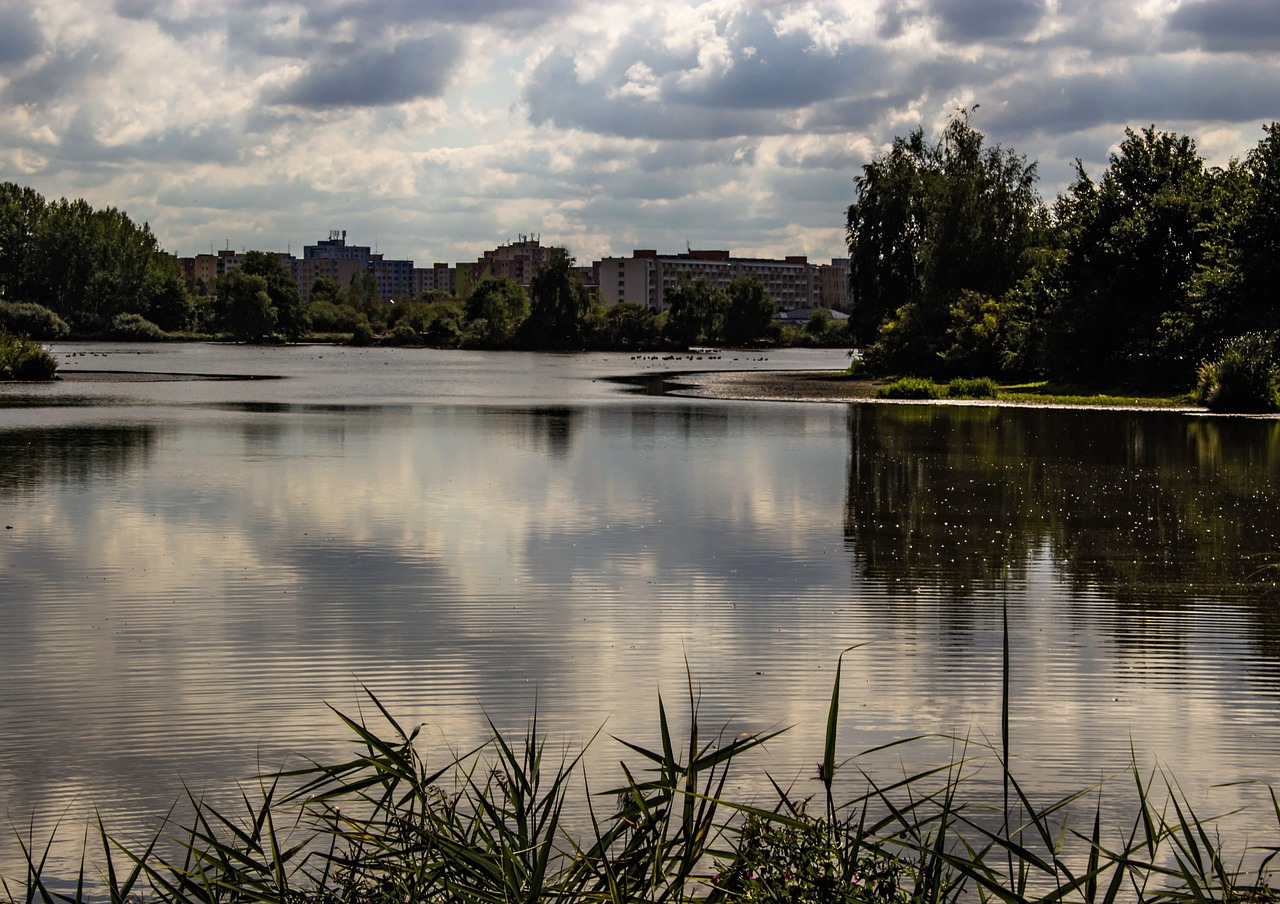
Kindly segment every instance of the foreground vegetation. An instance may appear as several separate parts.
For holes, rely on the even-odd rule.
[[[9,901],[86,901],[97,895],[116,901],[463,902],[719,902],[1192,901],[1277,901],[1268,884],[1275,844],[1247,852],[1257,863],[1226,859],[1210,820],[1197,817],[1172,781],[1144,778],[1135,764],[1130,770],[1133,815],[1123,827],[1103,827],[1102,786],[1038,804],[1009,771],[1007,690],[1001,748],[973,754],[964,743],[955,762],[883,783],[862,773],[865,792],[842,804],[835,800],[837,772],[858,765],[837,755],[840,676],[838,667],[818,775],[821,789],[813,800],[773,782],[768,800],[734,801],[725,794],[732,765],[775,735],[703,738],[691,681],[687,740],[678,744],[661,698],[658,702],[659,744],[651,748],[623,740],[635,762],[622,765],[617,787],[592,793],[577,756],[549,751],[534,722],[520,742],[498,733],[481,749],[447,755],[442,767],[430,766],[417,729],[407,730],[371,695],[376,720],[338,714],[358,742],[351,759],[263,777],[238,814],[221,812],[193,798],[194,815],[184,828],[168,827],[143,846],[129,845],[98,824],[97,876],[83,861],[72,892],[57,892],[46,868],[49,847],[24,838],[25,875],[3,883]],[[1002,766],[1003,806],[966,800],[967,783],[983,757]],[[575,835],[569,829],[568,811],[582,811],[587,833]],[[1271,796],[1280,840],[1280,801]],[[586,797],[572,800],[580,783]]]

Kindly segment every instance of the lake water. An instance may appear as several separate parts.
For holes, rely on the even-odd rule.
[[[38,838],[60,818],[73,827],[56,856],[78,850],[81,821],[97,807],[110,827],[128,834],[151,822],[188,788],[224,800],[238,779],[352,746],[326,703],[354,712],[366,686],[443,754],[487,737],[486,721],[519,732],[537,708],[541,730],[574,744],[604,727],[587,760],[596,787],[614,781],[624,750],[610,735],[646,743],[656,740],[658,693],[681,714],[691,673],[704,723],[738,733],[795,725],[746,764],[739,792],[765,794],[764,771],[811,794],[837,656],[845,648],[841,745],[846,755],[921,733],[932,737],[858,760],[883,781],[954,757],[958,738],[999,740],[1002,678],[1002,611],[1008,609],[1013,770],[1042,802],[1079,790],[1129,765],[1168,769],[1204,816],[1266,801],[1262,786],[1228,782],[1275,781],[1280,729],[1280,421],[1167,413],[872,404],[747,403],[651,395],[609,378],[698,369],[839,369],[843,352],[794,351],[665,360],[606,354],[565,355],[296,347],[58,345],[64,369],[248,376],[256,379],[0,385],[0,816]],[[0,833],[0,875],[21,872],[13,832]],[[1229,824],[1256,834],[1276,820],[1254,809]],[[973,779],[978,794],[999,780],[990,767]]]

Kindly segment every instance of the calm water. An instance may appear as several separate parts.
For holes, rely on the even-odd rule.
[[[921,406],[717,402],[642,394],[608,378],[689,369],[840,368],[838,351],[658,361],[622,355],[556,356],[319,348],[61,346],[65,369],[247,375],[247,381],[83,382],[0,389],[0,593],[0,814],[25,831],[101,809],[109,826],[131,831],[162,813],[186,785],[217,797],[257,771],[349,749],[328,704],[354,711],[365,684],[408,723],[425,723],[430,744],[463,747],[486,736],[485,719],[518,731],[537,707],[542,729],[574,743],[606,727],[591,749],[591,774],[611,782],[623,749],[606,735],[654,740],[658,693],[682,712],[688,664],[706,723],[744,732],[795,724],[755,761],[742,790],[759,788],[763,769],[811,794],[836,657],[847,646],[841,738],[847,754],[920,733],[999,738],[1002,604],[1008,603],[1012,664],[1011,736],[1016,772],[1042,801],[1079,790],[1129,763],[1131,742],[1144,769],[1165,766],[1206,813],[1262,800],[1258,787],[1216,783],[1275,779],[1280,736],[1280,421],[1148,413]],[[954,743],[939,737],[866,757],[866,768],[884,778],[951,758]],[[18,851],[9,831],[0,836],[0,874],[18,872]],[[1243,829],[1269,824],[1260,814],[1236,819]]]

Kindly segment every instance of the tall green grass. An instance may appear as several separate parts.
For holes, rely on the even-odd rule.
[[[369,690],[369,713],[335,713],[355,741],[349,758],[262,777],[242,793],[238,811],[220,811],[193,797],[191,819],[166,825],[140,846],[118,839],[98,820],[76,876],[48,875],[50,844],[22,836],[23,875],[4,879],[3,892],[10,902],[150,901],[169,902],[503,902],[931,902],[1264,902],[1278,900],[1268,884],[1280,834],[1280,802],[1271,794],[1277,830],[1269,844],[1246,852],[1254,861],[1227,860],[1211,819],[1195,814],[1175,782],[1159,773],[1144,776],[1134,760],[1126,775],[1045,804],[1021,786],[1010,768],[1007,679],[1001,742],[991,746],[956,738],[952,761],[884,782],[860,768],[864,754],[841,758],[838,741],[842,654],[833,686],[818,774],[821,800],[801,797],[770,778],[761,799],[731,800],[725,792],[732,766],[776,734],[731,736],[725,728],[707,734],[699,721],[693,682],[689,680],[689,718],[679,741],[659,696],[657,745],[621,741],[629,758],[610,787],[594,787],[582,767],[582,754],[550,747],[534,716],[521,739],[493,729],[490,742],[470,751],[446,751],[439,767],[432,767],[419,729],[403,726]],[[1005,791],[1002,805],[967,796],[975,773],[994,756],[1000,763]],[[1133,800],[1126,825],[1104,826],[1102,800],[1118,788]],[[585,813],[586,833],[570,831],[569,812]],[[836,796],[849,782],[863,790],[844,801]],[[1005,676],[1014,668],[1005,645]]]

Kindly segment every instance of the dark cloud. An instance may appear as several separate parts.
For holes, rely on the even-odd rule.
[[[225,2],[201,8],[198,12],[188,15],[176,15],[172,9],[173,5],[169,0],[115,0],[115,12],[123,18],[138,21],[151,21],[164,32],[182,40],[211,30],[220,30],[243,16],[244,7],[234,2]]]
[[[905,0],[884,0],[877,12],[877,37],[888,40],[899,37],[911,21],[918,17],[918,13],[909,7]]]
[[[461,59],[461,49],[455,40],[441,37],[405,42],[391,51],[351,49],[351,57],[313,63],[304,75],[269,100],[276,103],[315,109],[351,107],[372,107],[403,102],[425,97],[439,97]]]
[[[731,59],[728,65],[701,69],[696,47],[673,49],[655,36],[661,23],[641,21],[618,44],[597,76],[579,83],[574,57],[567,51],[555,52],[542,61],[526,85],[523,100],[534,124],[551,124],[628,137],[715,140],[733,136],[782,134],[798,130],[794,115],[817,104],[837,99],[850,90],[871,91],[893,62],[886,49],[869,44],[845,44],[832,53],[814,46],[809,36],[799,31],[779,35],[771,21],[761,13],[744,13],[716,23]]]
[[[40,52],[44,43],[41,31],[32,14],[31,9],[4,4],[0,6],[0,65],[24,62]]]
[[[932,0],[931,9],[940,22],[939,34],[944,40],[961,43],[993,39],[1021,38],[1037,26],[1045,11],[1045,0]]]
[[[1168,23],[1171,30],[1188,32],[1194,35],[1205,48],[1212,50],[1280,50],[1280,4],[1273,0],[1192,0],[1178,7],[1171,16]]]
[[[1280,65],[1259,66],[1256,61],[1217,58],[1196,62],[1156,58],[1134,61],[1127,72],[1064,77],[1049,87],[1040,80],[1026,79],[1007,88],[1001,105],[982,108],[981,120],[1000,133],[1016,139],[1034,133],[1070,133],[1103,125],[1130,126],[1193,121],[1238,123],[1270,120],[1275,117],[1275,97],[1280,94]]]
[[[119,58],[118,52],[93,43],[71,52],[58,52],[34,70],[12,79],[4,93],[4,98],[7,103],[26,106],[41,106],[52,102],[80,87],[90,77],[107,73],[112,69]]]
[[[523,30],[546,22],[548,17],[564,13],[580,5],[576,0],[470,0],[464,3],[453,0],[330,0],[326,2],[296,3],[297,9],[305,9],[304,24],[320,33],[342,24],[353,23],[366,27],[392,28],[414,23],[484,24],[493,28]]]

